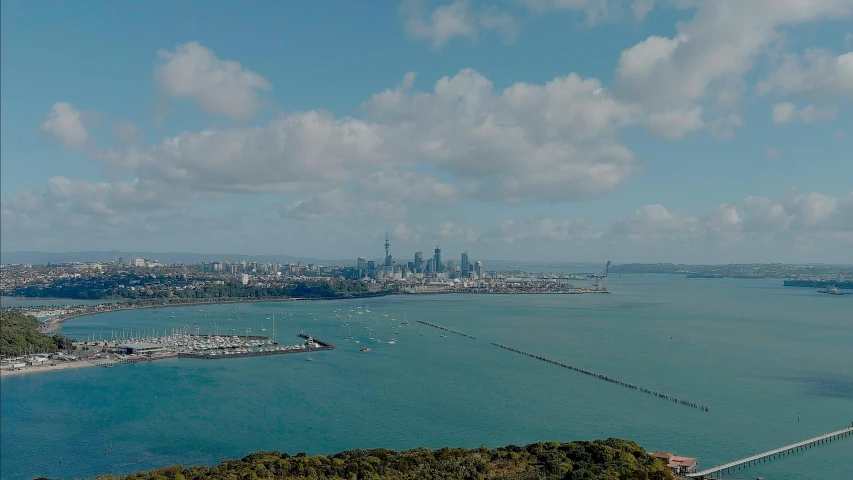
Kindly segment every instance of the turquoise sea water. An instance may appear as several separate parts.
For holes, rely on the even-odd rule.
[[[636,440],[646,448],[697,457],[704,468],[851,425],[853,421],[853,296],[827,296],[810,289],[783,288],[780,281],[694,279],[649,275],[611,278],[612,295],[449,295],[370,298],[371,315],[353,315],[352,333],[362,344],[345,341],[348,330],[333,318],[333,310],[363,304],[351,302],[289,302],[240,304],[240,321],[228,321],[233,305],[207,306],[208,318],[197,307],[119,312],[73,319],[60,332],[77,338],[124,329],[164,329],[198,322],[203,334],[212,322],[224,330],[271,327],[266,314],[292,311],[295,315],[277,321],[281,343],[297,343],[300,330],[339,345],[308,363],[302,354],[222,360],[174,360],[8,377],[0,382],[0,478],[12,480],[42,475],[63,478],[126,473],[174,464],[211,464],[261,449],[322,454],[353,448],[395,448],[524,444],[537,441],[620,437]],[[761,476],[774,480],[845,479],[853,468],[853,438],[849,437],[793,456],[747,468],[725,478],[744,480]],[[711,412],[699,411],[494,347],[492,340],[710,406]],[[405,313],[411,325],[399,328],[398,344],[368,342],[365,324],[374,327],[384,341],[392,336],[384,310],[402,320]],[[450,334],[445,338],[414,320],[424,320],[477,336],[474,340]],[[367,344],[373,349],[368,354],[357,351]]]

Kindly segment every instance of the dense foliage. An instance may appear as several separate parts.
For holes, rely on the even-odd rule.
[[[802,287],[821,288],[826,288],[829,286],[833,285],[840,289],[853,289],[853,281],[837,281],[815,280],[786,280],[783,284],[786,286]]]
[[[493,479],[516,480],[540,479],[591,480],[670,480],[675,478],[662,462],[650,456],[634,442],[612,438],[606,440],[564,443],[555,442],[537,443],[524,447],[510,446],[494,449],[482,447],[476,449],[448,448],[433,450],[423,448],[399,452],[383,449],[345,451],[334,455],[309,457],[303,453],[293,456],[276,452],[256,452],[240,460],[231,460],[212,467],[172,467],[120,477],[124,480],[184,480],[325,479],[329,480],[358,479]],[[114,480],[119,477],[101,476],[98,480]]]
[[[15,289],[12,294],[17,296],[84,299],[96,300],[101,299],[166,299],[170,298],[189,299],[208,299],[241,298],[252,299],[275,298],[335,298],[347,296],[359,296],[368,293],[368,285],[360,281],[346,280],[285,282],[268,285],[244,285],[236,281],[213,283],[193,284],[196,280],[178,277],[149,276],[126,274],[81,279],[69,278],[58,279],[49,284],[32,285]]]
[[[15,356],[30,353],[39,353],[54,352],[58,350],[71,348],[71,340],[60,335],[49,336],[38,332],[39,321],[35,317],[8,309],[0,309],[0,356]]]

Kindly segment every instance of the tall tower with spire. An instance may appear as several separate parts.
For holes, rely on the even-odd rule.
[[[385,257],[385,266],[392,266],[392,259],[390,255],[390,248],[389,233],[387,229],[386,228],[386,232],[385,245],[384,243],[386,256]]]

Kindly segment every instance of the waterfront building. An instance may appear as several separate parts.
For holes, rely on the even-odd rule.
[[[667,465],[675,474],[680,475],[695,473],[698,465],[697,459],[692,457],[685,457],[663,452],[652,452],[650,455],[660,459],[667,463]]]
[[[162,346],[158,344],[145,342],[137,342],[135,343],[120,344],[116,346],[116,352],[120,354],[141,354],[158,352],[162,350]]]
[[[249,275],[245,273],[243,273],[241,278],[241,282],[244,286],[248,284],[249,279]]]

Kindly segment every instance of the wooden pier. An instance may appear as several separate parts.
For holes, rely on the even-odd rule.
[[[790,455],[800,451],[849,436],[853,435],[853,425],[846,428],[788,445],[769,451],[717,466],[694,473],[686,474],[687,477],[702,480],[708,478],[713,478],[718,475],[729,473],[735,470],[759,463],[768,461]]]
[[[663,399],[668,400],[707,412],[710,410],[708,406],[682,399],[637,385],[614,378],[601,373],[594,372],[560,362],[538,355],[530,353],[511,347],[491,342],[492,345],[546,362],[598,378],[603,380],[647,393]]]
[[[472,339],[476,339],[476,337],[438,325],[427,322],[426,321],[418,320],[417,322],[428,326],[446,331],[465,337]]]

